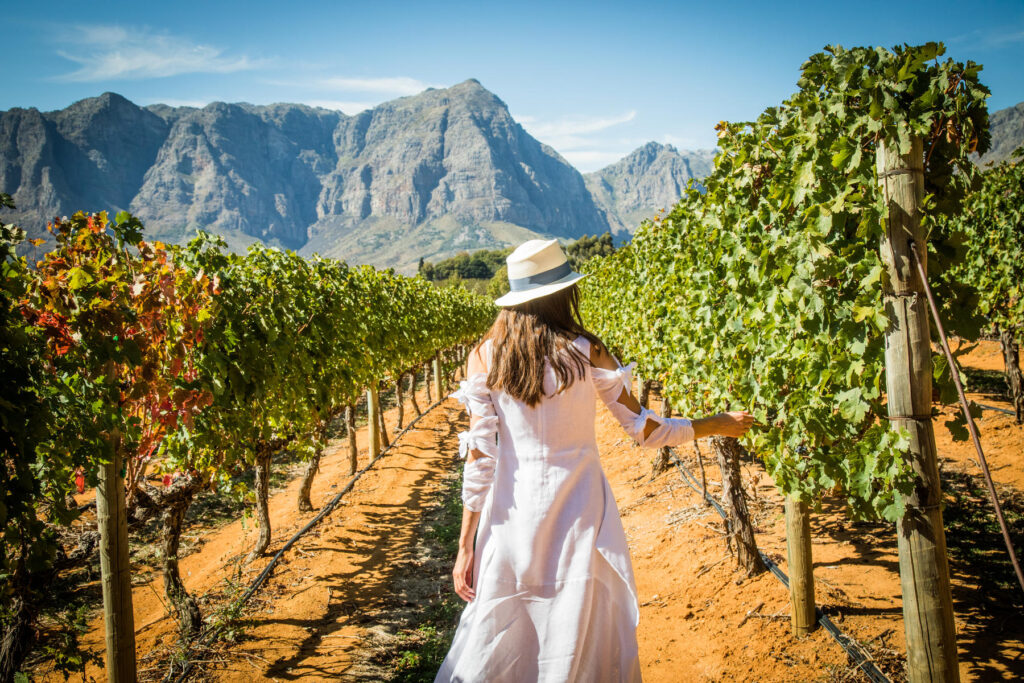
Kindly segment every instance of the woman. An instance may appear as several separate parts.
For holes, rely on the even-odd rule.
[[[556,240],[531,240],[518,247],[507,259],[511,292],[495,301],[504,309],[468,360],[467,379],[454,395],[465,403],[470,414],[470,430],[460,434],[460,455],[466,458],[462,496],[464,511],[458,554],[453,574],[456,592],[468,602],[436,681],[491,682],[640,681],[636,630],[639,612],[627,543],[614,498],[600,464],[595,438],[596,393],[625,430],[644,447],[672,446],[712,434],[741,437],[754,421],[747,412],[730,412],[703,419],[664,418],[641,406],[631,393],[630,366],[624,368],[579,321],[577,280]]]

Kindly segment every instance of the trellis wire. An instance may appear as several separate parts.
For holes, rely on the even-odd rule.
[[[815,608],[817,621],[845,651],[856,669],[860,669],[873,683],[891,683],[890,679],[875,665],[871,658],[856,641],[842,632],[820,608]],[[682,464],[679,456],[674,449],[670,449],[674,457],[672,461],[685,483],[709,502],[728,526],[730,520],[721,505],[707,492],[698,487],[695,476]],[[789,585],[788,577],[775,562],[759,549],[759,554],[771,573],[788,589]]]
[[[1006,522],[980,441],[980,436],[970,411],[955,361],[951,353],[948,342],[929,283],[918,252],[916,243],[911,239],[910,249],[918,274],[922,281],[931,311],[941,342],[942,347],[954,382],[958,392],[960,402],[979,461],[998,523],[1020,587],[1024,592],[1024,577],[1008,529]]]

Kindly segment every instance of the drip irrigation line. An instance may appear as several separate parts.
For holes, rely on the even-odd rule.
[[[415,426],[417,422],[442,403],[444,398],[433,403],[396,435],[389,446],[385,448],[351,478],[344,488],[322,507],[319,513],[289,539],[285,544],[273,557],[269,563],[251,583],[246,591],[232,606],[232,612],[245,604],[259,589],[270,575],[273,569],[285,552],[293,546],[295,542],[332,512],[344,495],[352,489],[355,483],[381,459],[397,446],[398,440],[407,432]],[[189,658],[184,664],[179,674],[174,678],[172,669],[163,679],[163,683],[182,683],[188,676],[196,661]],[[210,641],[225,625],[219,625],[204,632],[189,644],[185,652],[186,657],[194,646]]]
[[[1022,591],[1024,591],[1024,576],[1011,539],[1006,522],[980,441],[980,436],[973,417],[970,413],[968,404],[955,362],[949,347],[948,342],[926,274],[914,240],[909,240],[909,246],[918,274],[923,284],[933,319],[936,325],[947,362],[958,393],[961,405],[987,486],[988,491],[1014,571]]]
[[[976,406],[983,409],[1004,413],[1010,415],[1015,415],[1015,412],[1010,410],[994,406],[984,405],[986,404],[975,403]]]
[[[891,683],[890,679],[875,664],[870,656],[857,641],[846,635],[817,605],[815,611],[817,621],[845,651],[854,667],[860,670],[874,683]],[[702,490],[697,484],[695,476],[683,465],[679,456],[674,449],[670,448],[673,457],[672,461],[686,484],[699,494],[703,495],[706,501],[712,505],[728,526],[730,521],[724,509],[706,490]],[[769,570],[788,590],[790,585],[788,577],[775,562],[758,548],[759,555]]]

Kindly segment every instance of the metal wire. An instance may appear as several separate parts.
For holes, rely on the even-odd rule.
[[[875,665],[870,656],[859,643],[842,632],[817,605],[815,609],[817,621],[845,651],[854,667],[861,670],[873,683],[892,683],[890,679]],[[728,526],[730,522],[724,509],[710,494],[698,487],[695,476],[681,464],[681,460],[674,449],[669,449],[673,456],[672,462],[676,467],[685,483],[709,502]],[[789,578],[774,561],[758,549],[759,555],[769,570],[789,590]]]
[[[914,241],[910,239],[910,248],[916,268],[924,287],[932,316],[940,336],[941,344],[956,387],[961,405],[986,483],[988,491],[1002,534],[1009,555],[1020,587],[1024,592],[1024,575],[1015,551],[981,444],[978,430],[969,409],[957,366],[950,350],[948,342],[929,283]]]

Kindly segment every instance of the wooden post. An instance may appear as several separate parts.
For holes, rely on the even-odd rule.
[[[808,505],[787,495],[785,499],[785,512],[789,583],[791,599],[791,624],[794,635],[801,636],[809,634],[816,626],[815,599]]]
[[[353,475],[357,472],[358,466],[357,458],[358,454],[356,434],[355,408],[353,404],[347,404],[345,411],[345,417],[346,429],[349,445],[350,469],[349,475]]]
[[[710,502],[708,499],[706,477],[702,453],[697,440],[692,441],[693,447],[698,462],[701,475],[702,497],[704,506],[709,508]]]
[[[922,260],[927,258],[925,235],[920,223],[919,207],[924,194],[923,142],[915,136],[906,156],[881,142],[877,149],[877,172],[888,214],[881,242],[881,259],[887,270],[883,282],[883,298],[888,324],[885,336],[887,407],[893,429],[905,428],[912,438],[907,455],[917,476],[916,488],[905,500],[905,512],[897,524],[898,544],[909,679],[912,683],[960,681],[943,520],[940,508],[942,498],[931,413],[932,388],[930,330],[926,295],[911,258],[910,244],[912,239]]]
[[[639,401],[642,407],[649,408],[649,399],[652,386],[652,380],[640,380]]]
[[[1012,327],[999,328],[1000,344],[1004,359],[1004,373],[1014,407],[1015,415],[1016,424],[1024,424],[1024,374],[1021,370],[1018,347],[1014,331]]]
[[[436,352],[433,361],[433,368],[434,390],[438,401],[442,400],[443,396],[442,388],[441,371],[440,352]]]
[[[397,423],[395,429],[396,434],[402,430],[404,421],[404,400],[402,383],[403,375],[399,374],[399,375],[395,382],[395,390],[397,409]]]
[[[134,683],[137,679],[135,651],[135,637],[124,486],[121,471],[120,437],[115,434],[113,462],[101,466],[97,491],[97,519],[100,536],[99,550],[105,626],[107,679],[111,683]]]
[[[432,403],[431,384],[429,374],[430,370],[430,366],[428,363],[424,363],[423,368],[423,380],[425,388],[427,404],[428,406]]]
[[[379,421],[377,414],[379,410],[378,393],[375,380],[367,390],[367,411],[368,417],[367,426],[369,455],[371,459],[377,456],[381,450],[380,440]]]

